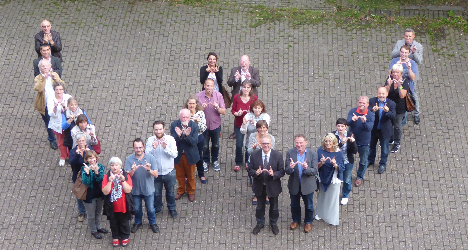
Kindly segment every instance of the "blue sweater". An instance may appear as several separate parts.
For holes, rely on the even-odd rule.
[[[355,120],[357,121],[352,121],[353,113],[357,115],[357,116],[361,116],[357,112],[357,108],[354,108],[350,110],[348,114],[347,121],[349,127],[349,131],[354,134],[357,146],[368,146],[370,143],[371,137],[371,133],[374,123],[375,117],[374,113],[370,112],[367,113],[366,118],[366,122],[362,122],[361,119]]]

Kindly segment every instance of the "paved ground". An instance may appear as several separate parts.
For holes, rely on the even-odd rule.
[[[2,30],[0,34],[2,79],[0,87],[0,168],[1,192],[0,243],[2,249],[84,249],[111,248],[109,234],[102,241],[92,238],[85,223],[77,223],[77,208],[71,189],[71,169],[58,167],[58,152],[49,148],[40,115],[33,109],[34,98],[32,61],[36,55],[33,48],[33,38],[43,18],[48,18],[62,35],[64,63],[63,79],[68,83],[66,92],[77,97],[97,128],[97,135],[103,140],[102,164],[114,155],[123,159],[132,152],[131,141],[137,137],[148,138],[151,134],[150,124],[157,118],[168,122],[177,119],[178,111],[187,95],[199,91],[198,73],[209,51],[216,51],[226,72],[236,65],[241,54],[250,55],[253,66],[259,68],[263,83],[258,96],[267,103],[268,112],[272,117],[271,133],[276,137],[278,150],[285,152],[292,147],[294,133],[305,133],[310,137],[309,144],[315,150],[325,134],[333,129],[336,118],[346,116],[348,110],[357,105],[357,97],[364,94],[374,96],[378,86],[384,81],[391,51],[396,40],[402,38],[402,28],[346,31],[330,23],[294,28],[282,22],[249,29],[245,8],[210,11],[205,7],[171,6],[166,3],[141,3],[129,4],[118,1],[88,2],[58,2],[48,5],[41,1],[7,1],[0,4]],[[221,156],[222,172],[208,172],[208,184],[203,187],[197,179],[197,202],[189,203],[186,196],[177,203],[180,218],[172,220],[166,210],[156,218],[162,232],[152,234],[145,219],[143,230],[131,236],[131,248],[188,249],[312,248],[329,249],[467,249],[467,153],[466,80],[468,76],[467,37],[448,30],[449,38],[438,43],[438,48],[444,46],[453,57],[445,57],[432,52],[428,36],[420,35],[415,38],[425,46],[422,80],[418,85],[422,108],[422,123],[416,127],[412,121],[405,127],[401,153],[391,154],[386,174],[378,175],[375,167],[370,167],[363,186],[352,190],[350,203],[340,209],[341,224],[335,227],[322,222],[314,222],[312,232],[306,235],[301,230],[289,231],[290,213],[287,177],[283,178],[284,191],[280,196],[280,234],[274,237],[268,229],[255,236],[250,233],[256,222],[246,172],[233,173],[234,157],[234,141],[226,139],[232,130],[233,115],[223,117]]]

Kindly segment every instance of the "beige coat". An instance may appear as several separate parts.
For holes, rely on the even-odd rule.
[[[40,74],[35,77],[34,82],[34,90],[38,92],[36,96],[36,98],[34,104],[35,109],[43,115],[45,115],[46,102],[45,97],[45,78],[43,78],[41,74]],[[52,81],[52,85],[53,85],[57,82],[62,82],[65,86],[65,83],[60,79],[59,75],[55,72],[53,72],[52,75],[55,76],[55,81],[53,78]]]

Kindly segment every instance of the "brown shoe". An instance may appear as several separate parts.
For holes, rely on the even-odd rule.
[[[358,187],[361,185],[362,185],[363,180],[361,179],[356,179],[355,182],[355,186]]]
[[[294,222],[293,221],[290,225],[290,229],[293,230],[297,228],[298,227],[298,223]]]
[[[179,200],[182,196],[184,194],[180,194],[178,192],[175,196],[175,200]]]
[[[192,202],[195,200],[195,194],[189,194],[188,197],[189,201]]]
[[[310,223],[306,224],[304,226],[304,232],[307,233],[310,231],[311,231],[312,227],[312,224]]]
[[[232,133],[229,138],[232,139],[236,139],[236,134],[234,133]]]

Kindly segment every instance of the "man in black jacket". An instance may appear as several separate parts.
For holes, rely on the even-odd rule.
[[[63,62],[61,53],[62,49],[62,45],[60,35],[60,33],[55,31],[51,30],[52,26],[50,22],[47,20],[43,20],[41,24],[41,27],[42,31],[38,32],[34,37],[35,41],[35,49],[38,55],[38,57],[41,57],[40,49],[42,44],[49,44],[51,48],[52,56],[59,58],[61,62]]]

